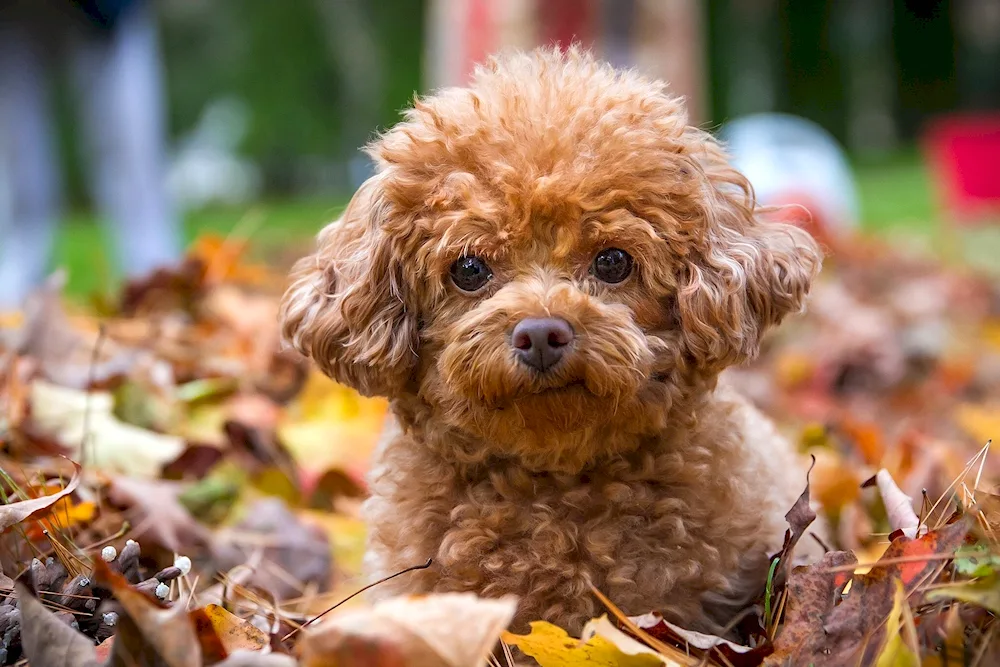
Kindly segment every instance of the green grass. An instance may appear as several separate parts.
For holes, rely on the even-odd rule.
[[[933,233],[939,219],[929,173],[919,153],[907,151],[879,161],[859,162],[854,165],[861,206],[863,227],[868,231],[890,233],[897,232],[925,235]]]

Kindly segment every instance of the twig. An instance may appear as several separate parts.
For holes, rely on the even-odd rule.
[[[99,325],[97,338],[92,353],[88,370],[88,377],[85,398],[85,405],[83,419],[83,428],[80,449],[81,467],[86,463],[87,443],[90,433],[92,386],[94,382],[96,371],[95,371],[106,334],[106,329],[103,323]]]
[[[430,567],[432,563],[432,559],[428,558],[424,564],[409,567],[403,570],[397,572],[365,586],[332,606],[315,617],[307,621],[284,636],[281,641],[284,642],[304,628],[337,608],[367,590],[399,576],[413,571],[426,569]]]

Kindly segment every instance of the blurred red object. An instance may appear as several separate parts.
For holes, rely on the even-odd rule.
[[[1000,114],[968,116],[949,116],[938,119],[929,126],[925,136],[925,149],[933,177],[941,194],[943,205],[956,222],[969,224],[1000,215]]]

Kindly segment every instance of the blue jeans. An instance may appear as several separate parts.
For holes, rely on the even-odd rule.
[[[161,71],[155,21],[150,3],[139,3],[122,16],[112,32],[101,34],[82,25],[67,33],[64,54],[68,56],[76,95],[79,134],[89,165],[86,173],[93,199],[107,225],[121,268],[127,276],[136,276],[176,260],[181,250],[180,229],[165,190],[165,151]],[[45,279],[61,209],[61,181],[49,98],[48,73],[55,39],[30,22],[0,21],[0,309],[18,306],[28,292]]]

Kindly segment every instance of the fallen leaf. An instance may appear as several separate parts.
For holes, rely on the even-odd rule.
[[[42,432],[55,439],[88,464],[103,470],[137,477],[152,478],[159,476],[162,466],[178,457],[184,447],[182,438],[146,430],[118,420],[113,414],[114,402],[111,393],[100,391],[88,392],[62,387],[37,380],[31,386],[31,422]]]
[[[470,594],[451,593],[416,597],[389,598],[371,608],[351,610],[332,616],[306,629],[301,645],[302,667],[324,667],[328,665],[345,667],[483,667],[503,630],[514,616],[517,601],[511,597],[487,599]]]
[[[1000,411],[997,406],[984,406],[972,404],[964,404],[957,407],[955,411],[955,420],[965,433],[969,435],[973,440],[981,445],[992,439],[1000,438]]]
[[[964,547],[958,550],[954,562],[955,572],[968,577],[983,578],[996,574],[1000,569],[1000,556],[993,554],[990,547],[984,543],[970,547]]]
[[[91,501],[85,501],[75,502],[71,497],[67,496],[58,500],[49,510],[46,516],[33,521],[25,528],[25,535],[32,540],[41,540],[44,536],[44,531],[54,532],[67,530],[93,520],[97,513],[97,504]],[[61,486],[58,482],[50,481],[45,486],[44,490],[54,494],[61,490]]]
[[[311,492],[318,477],[330,469],[340,469],[349,475],[359,486],[363,486],[371,455],[384,428],[388,404],[382,399],[362,397],[353,390],[336,383],[314,370],[310,375],[296,405],[289,407],[288,416],[277,428],[278,438],[286,447],[300,467],[306,492]]]
[[[855,467],[846,462],[838,453],[827,447],[814,446],[808,450],[816,461],[809,479],[811,487],[811,495],[824,511],[835,515],[845,506],[860,498],[862,480]]]
[[[886,639],[885,644],[878,656],[875,667],[920,667],[920,658],[904,640],[901,630],[905,631],[911,642],[916,643],[916,634],[914,623],[905,591],[900,581],[896,580],[896,584],[893,605],[886,623],[885,633]]]
[[[789,526],[785,533],[782,549],[769,560],[773,563],[777,559],[778,567],[772,585],[772,591],[783,586],[792,563],[792,555],[797,544],[807,529],[815,520],[817,516],[811,505],[810,488],[810,479],[816,459],[812,458],[812,464],[806,474],[806,483],[805,488],[788,512],[786,513],[785,518]]]
[[[175,552],[185,551],[187,547],[200,546],[211,543],[211,535],[207,528],[193,518],[177,498],[183,490],[183,486],[174,482],[155,480],[141,480],[125,476],[115,476],[111,480],[108,490],[108,497],[113,503],[135,509],[141,516],[140,520],[135,522],[136,527],[135,536],[149,535],[161,545]]]
[[[925,652],[922,667],[952,667],[969,664],[975,651],[969,646],[959,608],[955,606],[945,613],[939,631],[932,636],[931,645],[931,650]]]
[[[61,297],[66,277],[64,272],[58,271],[47,279],[43,285],[29,296],[24,305],[24,315],[18,329],[11,331],[0,331],[0,346],[16,351],[18,355],[35,359],[44,378],[63,386],[85,389],[90,383],[102,384],[114,378],[124,376],[133,364],[130,355],[118,354],[111,356],[103,355],[94,360],[94,353],[98,338],[97,327],[77,328],[65,311]]]
[[[886,510],[891,532],[901,531],[904,536],[911,538],[916,537],[921,528],[920,521],[912,505],[912,499],[903,492],[894,481],[890,473],[885,469],[880,469],[876,476],[876,484]]]
[[[605,615],[589,622],[578,639],[569,636],[564,629],[547,622],[531,622],[528,635],[518,635],[506,632],[501,635],[505,642],[519,648],[522,652],[536,660],[541,667],[671,667],[681,664],[669,660],[612,626]]]
[[[120,575],[111,571],[103,559],[94,561],[94,574],[95,580],[108,587],[124,611],[118,622],[112,652],[112,661],[124,665],[162,664],[168,667],[202,667],[202,654],[199,639],[184,607],[165,608],[134,588]]]
[[[56,493],[42,497],[19,501],[0,506],[0,531],[4,531],[26,519],[43,512],[48,512],[61,499],[72,493],[79,486],[81,469],[79,464],[72,462],[74,467],[74,474],[64,488]]]
[[[885,447],[881,429],[876,424],[854,420],[849,418],[842,418],[838,424],[838,429],[853,442],[868,465],[877,465],[882,459],[885,453]]]
[[[222,607],[214,604],[208,604],[200,610],[222,642],[227,653],[232,653],[237,650],[245,650],[260,651],[269,645],[269,638],[265,633],[247,621],[236,616]]]
[[[846,552],[829,552],[818,562],[811,566],[794,568],[790,574],[786,585],[787,601],[785,608],[785,622],[774,643],[775,652],[764,660],[764,664],[774,666],[808,664],[813,652],[812,647],[823,641],[825,634],[823,627],[824,621],[835,605],[838,593],[850,578],[847,572],[830,572],[831,569],[854,564],[858,561],[853,554]]]
[[[844,578],[822,570],[837,566],[853,564],[857,562],[852,554],[826,555],[821,562],[800,572],[789,580],[785,626],[775,641],[775,653],[764,662],[769,665],[791,664],[838,665],[856,662],[861,657],[866,665],[872,658],[871,654],[881,643],[875,635],[884,636],[884,623],[892,609],[895,581],[900,579],[908,594],[947,562],[933,557],[940,555],[954,554],[968,533],[966,521],[960,521],[915,539],[900,537],[894,540],[878,563],[866,574],[856,574],[851,580],[851,586],[843,601],[834,607],[835,596]]]
[[[262,562],[250,583],[270,592],[279,599],[288,599],[301,596],[310,586],[324,592],[330,588],[333,567],[331,547],[325,531],[320,527],[302,520],[278,498],[261,498],[246,509],[246,517],[230,530],[221,530],[216,537],[217,570],[228,570],[245,562],[253,551],[262,550]]]
[[[946,600],[958,600],[974,604],[1000,615],[1000,577],[994,575],[989,577],[975,581],[952,584],[947,586],[936,587],[926,592],[927,601]]]
[[[225,660],[216,664],[216,667],[298,667],[299,663],[293,657],[286,655],[274,653],[265,653],[240,650],[233,653]],[[371,667],[378,667],[376,664]]]
[[[37,599],[25,585],[18,582],[13,585],[21,607],[21,641],[24,653],[33,665],[40,667],[97,667],[99,664],[93,641],[59,619]]]
[[[758,664],[772,649],[766,644],[755,648],[738,644],[720,637],[684,629],[667,621],[658,613],[650,613],[642,616],[629,618],[642,630],[659,641],[670,644],[700,656],[705,653],[719,652],[729,664]]]

